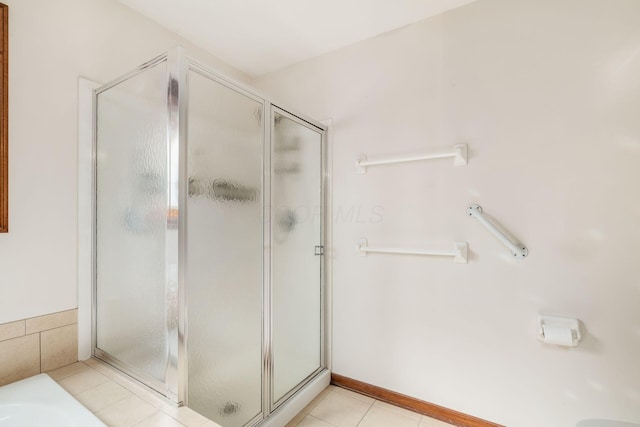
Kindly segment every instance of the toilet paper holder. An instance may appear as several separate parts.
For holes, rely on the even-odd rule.
[[[576,347],[581,339],[580,324],[579,319],[545,314],[538,315],[538,339],[543,343],[563,346]]]

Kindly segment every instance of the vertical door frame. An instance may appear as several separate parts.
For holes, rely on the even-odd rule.
[[[178,299],[177,304],[178,320],[176,328],[168,328],[167,333],[169,337],[173,335],[177,335],[177,342],[169,342],[169,353],[166,380],[175,395],[178,403],[186,403],[188,386],[187,363],[187,343],[186,336],[187,332],[186,274],[187,224],[186,219],[186,207],[187,203],[185,195],[188,188],[187,155],[186,149],[188,92],[187,79],[187,65],[183,48],[178,46],[168,51],[167,86],[167,108],[168,116],[167,131],[168,153],[168,201],[170,210],[172,185],[173,180],[177,179],[178,183],[177,193],[178,205],[178,264],[177,268],[178,280]],[[178,156],[177,170],[173,170],[172,155],[176,151]],[[167,312],[172,308],[167,303]]]

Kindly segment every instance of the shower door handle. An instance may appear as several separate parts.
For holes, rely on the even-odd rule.
[[[319,256],[325,255],[324,254],[324,246],[320,245],[316,245],[315,248],[314,255]]]

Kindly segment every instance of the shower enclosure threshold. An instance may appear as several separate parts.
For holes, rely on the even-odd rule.
[[[327,368],[312,380],[302,389],[294,395],[284,404],[274,412],[258,426],[261,427],[280,427],[285,425],[295,417],[299,413],[330,384],[331,373]]]

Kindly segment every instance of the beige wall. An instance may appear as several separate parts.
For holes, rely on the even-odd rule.
[[[68,365],[78,360],[78,338],[77,309],[1,324],[0,325],[0,386],[12,382]]]
[[[333,251],[333,368],[338,373],[513,427],[569,427],[586,418],[607,418],[639,422],[640,286],[636,247],[640,239],[640,2],[633,0],[516,0],[482,0],[454,11],[300,64],[257,80],[259,88],[317,119],[333,118],[334,247]],[[373,168],[365,175],[356,175],[354,163],[359,155],[399,154],[450,146],[464,141],[470,146],[469,166],[455,168],[449,160]],[[582,319],[585,338],[577,349],[549,347],[537,341],[536,315],[543,311]],[[356,256],[356,240],[366,236],[372,245],[448,250],[453,241],[469,241],[470,263],[464,266],[448,260],[397,256]],[[475,202],[530,248],[529,258],[515,261],[504,247],[464,211]]]
[[[5,0],[10,10],[10,81],[9,89],[10,191],[10,233],[0,235],[0,323],[56,312],[77,307],[77,176],[78,76],[99,82],[111,80],[177,44],[187,47],[191,55],[238,80],[246,80],[245,76],[131,10],[112,0]]]

